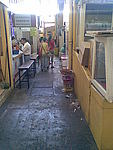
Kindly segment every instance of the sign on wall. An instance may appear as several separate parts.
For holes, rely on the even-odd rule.
[[[36,17],[35,15],[30,15],[18,14],[14,14],[12,15],[13,25],[15,27],[38,27],[36,20],[37,22]]]
[[[31,27],[31,15],[14,15],[14,25],[20,27]]]

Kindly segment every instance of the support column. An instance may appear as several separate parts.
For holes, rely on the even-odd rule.
[[[69,3],[70,7],[69,5],[70,9],[69,16],[69,50],[68,54],[69,58],[69,69],[72,69],[72,60],[73,56],[72,49],[73,44],[72,43],[73,41],[71,40],[73,40],[72,36],[72,32],[73,28],[72,30],[73,22],[72,24],[73,20],[73,16],[72,18],[73,14],[73,2],[74,1],[70,0],[70,5]]]
[[[85,16],[86,4],[83,4],[80,9],[80,37],[79,46],[81,46],[84,41],[85,25]]]
[[[73,3],[73,52],[76,48],[76,4],[74,0]]]
[[[61,35],[59,37],[59,51],[61,48],[64,44],[64,36],[62,31],[63,25],[63,12],[60,12],[58,15],[58,20],[59,32]]]

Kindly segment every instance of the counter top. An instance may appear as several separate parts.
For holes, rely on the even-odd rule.
[[[20,56],[24,53],[20,50],[19,49],[19,54],[13,55],[12,56],[13,60],[15,60],[17,58],[22,57]]]

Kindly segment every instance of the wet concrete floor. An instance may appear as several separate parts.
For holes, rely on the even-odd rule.
[[[76,98],[72,93],[71,98],[66,98],[66,94],[62,92],[63,86],[59,66],[59,61],[55,58],[55,67],[53,70],[49,69],[49,72],[41,72],[39,71],[35,77],[30,79],[30,89],[28,90],[26,85],[23,85],[21,89],[16,88],[12,93],[5,103],[0,109],[0,150],[98,150],[94,140],[90,130],[86,122],[83,114],[80,109],[75,110],[74,102],[76,102]]]

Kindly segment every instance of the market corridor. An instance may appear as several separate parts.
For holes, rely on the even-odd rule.
[[[55,61],[55,67],[52,71],[50,68],[49,72],[38,72],[35,78],[31,79],[30,87],[29,91],[26,86],[21,89],[15,89],[4,105],[0,109],[0,150],[97,150],[97,148],[91,133],[87,124],[84,118],[81,110],[79,109],[75,111],[74,101],[76,100],[75,96],[71,95],[71,98],[67,97],[65,93],[62,92],[62,81],[59,66],[59,62],[57,58]]]

